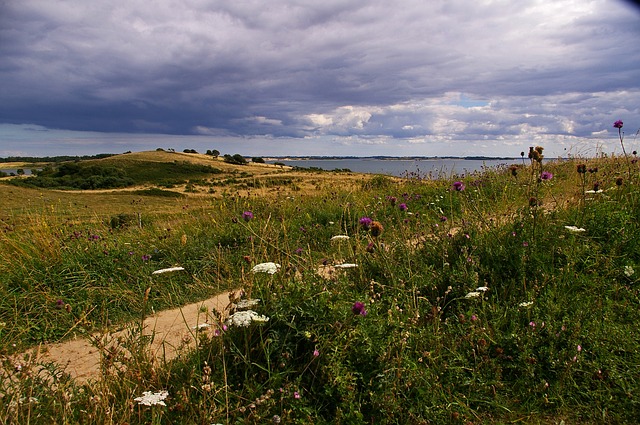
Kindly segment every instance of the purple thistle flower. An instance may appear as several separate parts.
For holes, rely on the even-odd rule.
[[[617,120],[616,122],[615,120],[613,127],[616,128],[621,129],[623,126],[623,122],[621,120]]]
[[[406,203],[402,203],[400,204],[399,205],[399,209],[402,211],[407,211],[408,209],[408,205],[407,207]]]
[[[543,171],[540,176],[540,179],[543,180],[550,180],[553,178],[553,174],[547,171]]]
[[[247,222],[254,218],[254,216],[252,212],[250,211],[246,211],[242,213],[242,216],[243,220]]]
[[[460,181],[455,181],[452,186],[455,191],[464,191],[465,189],[465,185]]]
[[[370,218],[365,216],[365,217],[360,218],[359,223],[365,230],[368,230],[373,222],[374,221]]]
[[[142,255],[142,261],[146,261],[150,260],[151,256],[146,254],[144,255]]]
[[[364,303],[358,301],[354,303],[351,309],[354,315],[359,315],[366,316],[367,312],[365,308]]]

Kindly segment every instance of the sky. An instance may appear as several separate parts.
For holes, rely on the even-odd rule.
[[[517,157],[530,146],[543,146],[548,156],[587,156],[622,152],[614,121],[623,120],[625,146],[629,152],[640,144],[640,6],[625,0],[327,0],[24,0],[0,0],[0,156],[83,155],[172,148],[258,156],[315,155],[465,156],[474,155]]]

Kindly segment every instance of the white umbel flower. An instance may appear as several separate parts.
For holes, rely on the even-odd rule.
[[[521,302],[519,305],[519,307],[524,307],[522,308],[531,307],[529,306],[533,305],[533,301],[528,301],[524,302]]]
[[[270,319],[268,317],[260,315],[256,312],[252,310],[246,310],[237,312],[230,316],[227,320],[227,325],[232,326],[244,327],[248,327],[252,322],[266,322]]]
[[[246,309],[252,307],[256,305],[260,302],[260,299],[243,299],[238,302],[235,306],[236,309]]]
[[[163,401],[169,394],[167,390],[163,390],[156,393],[149,391],[144,391],[142,396],[134,399],[139,404],[149,406],[159,405],[166,406],[165,402]]]
[[[342,264],[338,264],[334,265],[334,268],[341,268],[343,269],[354,268],[358,267],[358,265],[354,263],[346,263]]]
[[[482,293],[477,291],[473,291],[468,293],[465,295],[465,298],[469,299],[473,298],[477,298],[480,297],[481,294]]]
[[[587,230],[583,228],[579,228],[576,226],[572,226],[573,225],[569,226],[564,226],[565,228],[571,232],[576,233],[580,233],[585,231]]]
[[[337,235],[335,236],[334,236],[329,240],[334,241],[336,241],[347,240],[351,238],[347,235]]]
[[[625,265],[624,273],[627,277],[631,277],[634,273],[635,272],[632,266],[627,265],[626,267]]]
[[[270,274],[274,274],[280,269],[281,265],[273,262],[264,262],[266,263],[261,263],[254,266],[251,270],[253,273],[257,273],[261,272]]]
[[[170,267],[172,268],[168,268],[157,270],[151,273],[154,275],[160,274],[177,271],[181,271],[185,269],[182,267]]]

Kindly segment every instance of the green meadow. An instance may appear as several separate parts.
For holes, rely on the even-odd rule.
[[[636,423],[640,415],[640,166],[634,154],[549,161],[539,147],[518,166],[432,179],[298,170],[262,164],[237,165],[199,155],[158,152],[135,153],[94,160],[52,165],[35,185],[27,177],[0,178],[0,424],[371,424]],[[193,330],[198,344],[182,348],[177,358],[165,361],[151,358],[147,350],[152,338],[142,335],[141,320],[152,313],[198,301],[228,290],[235,290],[234,303],[224,315],[204,310],[209,326]],[[86,382],[77,382],[61,364],[32,362],[26,349],[107,332],[113,329],[128,329],[117,350],[103,350],[100,374]],[[178,267],[160,275],[153,271]]]

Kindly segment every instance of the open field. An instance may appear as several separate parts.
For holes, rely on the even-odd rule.
[[[120,188],[75,190],[7,184],[10,178],[0,180],[0,351],[0,423],[197,423],[561,423],[634,423],[640,415],[640,287],[640,171],[635,157],[608,157],[548,162],[540,156],[524,166],[438,180],[406,179],[341,172],[312,172],[259,164],[235,165],[203,155],[144,151],[68,166],[66,176],[53,170],[46,185],[116,182],[132,182]],[[244,293],[221,314],[213,308],[200,309],[207,325],[192,330],[192,342],[165,356],[152,355],[156,330],[145,329],[145,317],[238,288]],[[90,337],[101,356],[100,374],[89,380],[74,380],[70,370],[50,359],[40,364],[24,353],[35,347]],[[95,336],[123,330],[108,349]],[[164,400],[149,398],[149,406],[135,401],[148,390]]]

